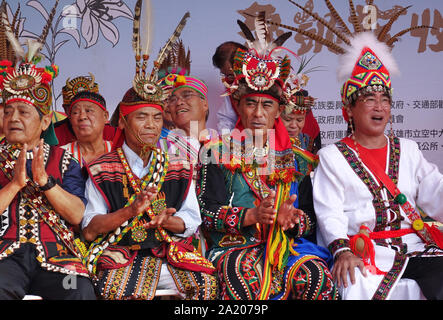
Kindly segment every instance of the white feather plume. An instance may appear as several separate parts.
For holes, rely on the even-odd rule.
[[[265,54],[268,49],[269,32],[266,24],[265,13],[266,12],[260,12],[258,16],[256,17],[254,22],[255,26],[256,38],[254,45],[258,53],[262,55]]]
[[[365,47],[369,47],[377,56],[389,72],[391,76],[399,74],[399,69],[390,49],[386,44],[379,41],[372,31],[356,34],[351,40],[351,46],[347,46],[345,54],[340,55],[339,60],[339,66],[337,72],[337,78],[339,82],[345,82],[350,78],[362,51]]]
[[[153,21],[152,8],[151,1],[149,0],[145,0],[143,1],[143,5],[142,28],[143,32],[141,32],[142,36],[142,44],[141,46],[143,55],[150,55],[153,39],[152,40],[153,30]]]
[[[27,61],[31,62],[33,58],[37,56],[37,55],[43,47],[43,43],[42,43],[38,40],[32,39],[28,39],[27,42],[28,50],[27,57]]]

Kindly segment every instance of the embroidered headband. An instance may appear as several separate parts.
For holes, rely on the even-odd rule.
[[[195,77],[186,76],[182,76],[178,75],[175,80],[174,84],[174,88],[172,92],[173,93],[178,89],[187,87],[192,89],[203,96],[206,100],[207,99],[207,95],[208,89],[204,82]]]

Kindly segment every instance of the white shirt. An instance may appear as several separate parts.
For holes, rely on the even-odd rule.
[[[228,130],[229,130],[229,132],[234,128],[238,119],[238,117],[231,103],[230,98],[229,96],[226,96],[223,104],[217,112],[217,129],[219,133],[220,134],[224,134],[222,133]]]
[[[186,197],[183,202],[181,208],[173,215],[181,218],[185,224],[185,231],[181,234],[176,234],[176,236],[184,237],[188,237],[195,233],[201,223],[201,219],[199,207],[195,191],[195,186],[192,181]],[[97,188],[89,177],[86,183],[85,195],[88,201],[82,223],[82,228],[84,229],[96,215],[109,213],[109,209],[104,199]],[[144,177],[149,171],[151,162],[151,158],[146,166],[143,166],[143,161],[125,142],[122,148],[127,161],[133,173],[139,177]]]
[[[356,174],[335,145],[332,144],[319,150],[320,162],[315,171],[313,183],[313,198],[319,231],[318,238],[319,244],[326,246],[337,239],[347,239],[349,235],[357,234],[361,225],[365,225],[373,231],[377,223],[377,218],[373,203],[373,196],[365,184]],[[414,141],[400,138],[400,160],[397,186],[406,197],[413,207],[419,206],[426,214],[438,221],[443,221],[443,205],[440,200],[443,196],[443,176],[435,165],[426,160]],[[383,280],[384,276],[368,272],[365,278],[357,268],[355,268],[355,284],[347,287],[340,287],[339,291],[343,299],[371,299]],[[415,282],[400,278],[406,266],[406,262],[398,272],[387,299],[421,299],[420,292]],[[393,268],[396,252],[395,247],[374,245],[375,265],[382,271],[387,272]],[[424,251],[424,243],[414,232],[401,237],[403,243],[406,243],[408,252]],[[411,222],[400,206],[400,213],[404,218],[401,222],[401,229],[411,228]],[[395,215],[388,211],[386,219],[394,219]],[[389,149],[388,147],[386,173],[389,167]],[[363,165],[376,183],[376,179],[368,168]],[[387,193],[383,190],[383,199],[387,199]]]

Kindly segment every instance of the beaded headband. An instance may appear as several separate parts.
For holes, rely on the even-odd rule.
[[[97,83],[95,83],[95,78],[93,74],[89,72],[89,76],[79,76],[73,79],[68,78],[65,85],[62,89],[63,103],[64,106],[70,106],[74,98],[78,93],[83,92],[90,92],[98,94],[99,92],[99,87]]]

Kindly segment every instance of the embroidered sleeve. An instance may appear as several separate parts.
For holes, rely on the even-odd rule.
[[[197,193],[201,211],[203,225],[205,229],[234,234],[238,234],[241,233],[241,228],[247,208],[241,207],[234,207],[230,206],[230,196],[225,187],[225,180],[222,170],[215,164],[202,165],[200,179],[197,189]]]
[[[345,249],[350,249],[350,246],[349,239],[336,239],[328,245],[328,248],[329,250],[332,254],[334,256],[339,252]]]
[[[308,174],[302,181],[299,185],[299,190],[298,194],[299,202],[299,209],[303,210],[305,216],[301,220],[300,226],[303,227],[300,231],[301,237],[305,237],[312,234],[316,228],[316,217],[314,209],[313,201],[312,184],[310,176]]]

